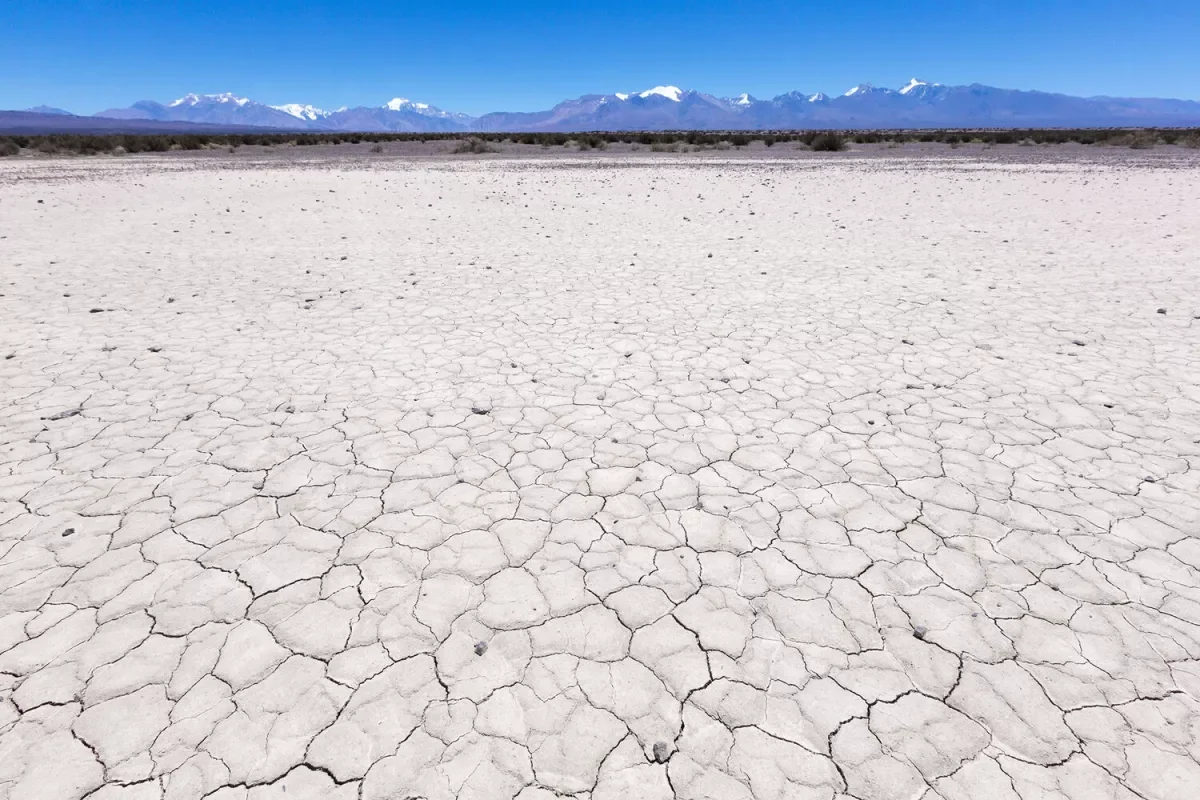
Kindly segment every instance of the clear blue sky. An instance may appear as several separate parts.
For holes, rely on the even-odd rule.
[[[981,83],[1010,88],[1034,88],[1083,95],[1102,94],[1200,99],[1200,0],[998,0],[815,2],[720,0],[573,1],[427,0],[423,2],[237,0],[0,0],[0,108],[22,108],[44,103],[84,114],[145,99],[166,101],[190,92],[233,92],[269,103],[304,102],[323,107],[378,105],[398,95],[457,111],[535,110],[584,93],[638,90],[665,83],[730,96],[746,91],[763,98],[791,90],[840,92],[860,82],[897,87],[913,76],[945,83]]]

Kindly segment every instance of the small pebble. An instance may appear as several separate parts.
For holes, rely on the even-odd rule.
[[[488,648],[487,642],[481,641],[475,643],[474,648],[474,652],[477,656],[481,656],[485,654]]]
[[[656,763],[665,763],[670,755],[669,746],[665,741],[657,741],[653,746],[653,756]]]

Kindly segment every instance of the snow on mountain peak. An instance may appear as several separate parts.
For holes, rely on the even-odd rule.
[[[744,93],[734,100],[734,105],[745,106],[750,105],[752,102],[748,93]]]
[[[908,84],[899,90],[900,94],[904,94],[906,95],[915,89],[920,86],[925,86],[930,85],[926,82],[913,77]]]
[[[426,103],[418,103],[402,97],[396,97],[386,103],[383,107],[393,111],[398,111],[404,109],[412,109],[421,112],[426,112],[435,109]]]
[[[661,96],[676,102],[680,101],[682,90],[674,86],[657,86],[653,88],[639,93],[638,97],[645,98],[654,95]]]
[[[191,93],[168,104],[169,107],[176,107],[182,105],[194,106],[205,100],[214,101],[220,103],[234,103],[240,107],[251,101],[247,98],[239,97],[227,92],[225,93],[200,95]]]
[[[618,99],[624,101],[628,99],[630,95],[627,93],[622,93],[618,92],[613,95],[618,98]]]
[[[845,92],[843,96],[848,97],[855,96],[859,94],[867,92],[874,89],[873,85],[868,83],[860,84]]]
[[[327,117],[329,113],[322,110],[311,105],[291,103],[272,107],[277,110],[281,111],[302,120],[313,121]]]
[[[816,102],[823,101],[829,98],[824,93],[818,92],[808,97],[807,100],[809,102]]]

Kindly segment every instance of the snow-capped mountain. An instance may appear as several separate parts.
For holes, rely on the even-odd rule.
[[[393,111],[406,111],[427,117],[446,120],[452,120],[459,123],[466,124],[473,119],[469,115],[453,112],[448,112],[429,104],[416,102],[397,96],[385,104],[386,108]]]
[[[238,97],[230,93],[207,95],[188,94],[167,104],[171,108],[183,106],[193,107],[199,105],[208,103],[225,104],[231,104],[241,107],[252,101],[247,98]]]
[[[308,104],[304,104],[291,103],[271,107],[277,110],[281,111],[299,119],[311,122],[324,119],[334,112],[327,112]]]
[[[863,83],[833,97],[821,92],[793,91],[763,100],[745,92],[735,97],[720,97],[668,84],[638,91],[583,95],[542,111],[489,113],[477,118],[399,96],[377,106],[362,106],[327,112],[309,104],[291,103],[271,106],[236,94],[188,94],[169,102],[141,101],[128,108],[107,110],[94,116],[128,120],[182,121],[199,124],[250,126],[280,130],[385,132],[466,131],[706,130],[836,128],[1070,127],[1200,126],[1200,102],[1162,99],[1094,97],[1087,98],[1033,91],[1002,89],[978,84],[954,86],[913,78],[896,90]]]
[[[152,101],[140,101],[127,108],[102,111],[94,116],[123,119],[138,119],[258,127],[277,129],[306,129],[311,121],[271,106],[229,93],[215,94],[199,94],[191,93],[165,104]]]
[[[397,97],[378,107],[339,108],[335,111],[325,111],[311,104],[297,103],[269,105],[230,93],[212,94],[191,93],[165,104],[152,101],[141,101],[128,108],[107,110],[94,115],[98,117],[252,126],[289,130],[384,132],[451,131],[468,129],[473,120],[471,116],[444,111],[431,105]]]
[[[320,123],[321,128],[336,130],[368,132],[447,132],[468,130],[474,121],[471,116],[446,111],[426,103],[416,102],[403,97],[395,97],[382,105],[374,107],[363,106],[352,108],[343,108],[326,116]]]
[[[637,93],[637,96],[643,99],[654,96],[664,97],[674,102],[680,102],[682,97],[683,91],[677,87],[673,86],[656,86],[656,87]]]
[[[914,77],[903,87],[898,90],[900,94],[909,98],[925,100],[931,100],[939,96],[948,88],[942,84],[927,82]]]
[[[670,85],[660,85],[643,91],[602,95],[587,95],[560,103],[548,111],[525,113],[496,112],[479,117],[474,124],[477,130],[494,131],[656,130],[721,128],[736,115],[738,107],[734,101]]]

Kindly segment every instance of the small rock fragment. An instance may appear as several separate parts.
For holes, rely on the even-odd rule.
[[[483,641],[479,641],[475,643],[473,648],[474,652],[477,656],[482,656],[487,652],[488,646],[487,642]]]
[[[669,746],[665,741],[657,741],[653,746],[653,756],[656,763],[665,763],[670,755]]]

